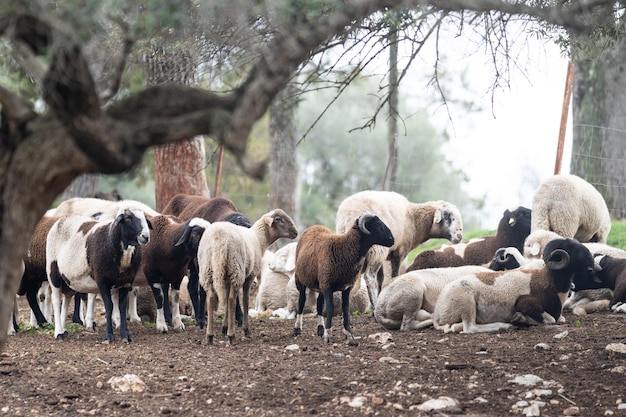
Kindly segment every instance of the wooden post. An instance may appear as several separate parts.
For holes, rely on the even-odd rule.
[[[554,173],[555,175],[560,174],[562,162],[566,129],[569,110],[573,86],[574,70],[574,63],[570,61],[568,64],[565,89],[562,109],[562,113],[559,133]]]

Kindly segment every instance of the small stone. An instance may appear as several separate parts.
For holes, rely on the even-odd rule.
[[[580,413],[580,408],[576,406],[572,406],[567,408],[563,411],[563,415],[566,416],[578,416]]]
[[[534,346],[535,351],[536,350],[550,350],[551,348],[548,344],[544,343],[539,343]]]
[[[614,357],[621,358],[626,357],[626,344],[622,343],[611,343],[605,347],[605,349],[610,357]]]
[[[449,409],[454,409],[459,408],[460,404],[459,401],[453,398],[445,396],[442,396],[436,399],[432,399],[425,402],[418,406],[417,405],[417,409],[424,411],[429,411]]]
[[[554,339],[562,339],[568,336],[569,334],[570,333],[566,330],[553,336]]]
[[[383,405],[385,402],[383,398],[377,396],[373,396],[371,400],[372,404],[377,405]]]

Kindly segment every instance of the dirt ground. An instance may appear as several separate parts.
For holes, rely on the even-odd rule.
[[[239,329],[237,343],[232,348],[222,336],[212,347],[205,344],[204,331],[189,323],[185,332],[160,334],[150,324],[131,324],[132,344],[104,344],[102,325],[94,332],[76,330],[64,341],[54,341],[51,331],[22,331],[11,337],[0,359],[0,416],[68,416],[73,415],[116,416],[275,416],[308,415],[333,416],[404,416],[449,415],[482,416],[532,415],[551,416],[574,415],[587,416],[626,415],[626,392],[625,357],[607,353],[608,343],[626,343],[626,316],[604,312],[581,317],[566,315],[567,324],[516,330],[494,334],[444,334],[433,329],[417,332],[387,332],[368,314],[352,317],[354,334],[361,337],[359,347],[347,347],[340,332],[340,318],[333,321],[335,343],[325,346],[316,334],[316,320],[305,316],[302,336],[292,337],[293,320],[256,318],[251,321],[252,338],[244,340]],[[138,391],[121,392],[114,379],[130,374],[141,380],[128,386]],[[447,409],[427,411],[432,405],[449,404]],[[28,320],[28,311],[22,307],[20,314],[22,320]]]

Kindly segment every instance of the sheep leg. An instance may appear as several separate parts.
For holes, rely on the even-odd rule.
[[[81,303],[82,301],[86,301],[86,294],[77,292],[74,296],[74,309],[72,317],[72,322],[75,323],[79,324],[84,327],[84,323],[81,317]]]
[[[138,314],[137,303],[138,287],[133,286],[129,293],[128,304],[128,317],[130,322],[141,323],[141,319]]]
[[[161,283],[153,283],[151,287],[156,304],[157,313],[156,326],[157,332],[163,333],[167,333],[168,327],[165,317],[164,310],[164,295]]]
[[[207,291],[199,283],[199,273],[197,264],[195,259],[192,259],[189,263],[188,289],[194,310],[195,315],[196,325],[203,329],[207,324],[207,319],[205,313],[205,306],[207,306]]]
[[[343,327],[342,331],[348,340],[348,345],[353,346],[357,346],[358,344],[351,330],[350,315],[349,303],[351,288],[347,288],[341,292],[342,298],[342,311]]]
[[[38,300],[38,291],[26,291],[26,297],[30,308],[35,320],[31,320],[31,324],[32,326],[35,322],[37,326],[41,326],[48,323],[44,315],[41,310]]]
[[[96,326],[95,317],[95,308],[96,294],[90,293],[87,296],[87,304],[85,318],[84,323],[85,321],[85,329],[90,330],[95,330]]]
[[[117,290],[119,293],[119,300],[120,322],[120,336],[123,343],[127,343],[131,342],[131,335],[128,330],[127,315],[128,298],[128,294],[130,290],[130,287],[121,287]]]
[[[326,306],[326,315],[325,326],[323,336],[323,340],[325,344],[329,344],[331,342],[332,334],[332,318],[334,313],[334,309],[333,292],[329,289],[325,289],[320,295],[324,294],[323,295],[322,309],[325,302]],[[322,312],[320,308],[319,295],[318,297],[318,317],[320,317]]]
[[[113,314],[113,303],[111,291],[112,290],[111,286],[106,283],[100,283],[98,284],[101,296],[104,304],[105,310],[106,323],[105,328],[105,343],[110,343],[114,341],[112,312]]]
[[[227,335],[231,346],[234,345],[235,314],[236,303],[237,295],[238,291],[235,286],[231,284],[228,289],[228,296],[227,311],[225,321],[225,323],[227,319]]]
[[[213,291],[212,284],[210,284],[206,292],[206,310],[208,314],[208,319],[206,328],[207,344],[213,344],[214,334],[214,308],[213,304],[215,303],[215,299],[213,295]]]
[[[365,279],[370,300],[373,310],[375,307],[377,302],[378,292],[378,285],[376,273],[372,272],[368,266],[365,272]]]
[[[518,324],[535,325],[539,323],[543,323],[543,314],[544,310],[542,306],[539,301],[535,298],[529,295],[523,295],[518,297],[515,303],[515,310],[522,315],[530,320],[520,320],[514,324]]]
[[[317,298],[317,313],[318,321],[317,332],[318,336],[323,337],[325,332],[324,329],[324,325],[325,323],[323,315],[324,303],[324,294],[320,291]],[[327,308],[327,318],[329,314],[328,307]],[[330,314],[332,317],[333,312],[331,309]],[[332,303],[331,306],[332,309]]]
[[[180,279],[172,283],[172,291],[170,299],[170,308],[172,315],[172,325],[175,330],[185,331],[185,327],[180,314],[180,286],[182,282],[182,276]]]
[[[168,325],[172,327],[172,311],[170,307],[171,303],[169,294],[169,290],[170,284],[168,283],[163,283],[162,285],[163,297],[163,308],[165,319]]]
[[[244,281],[243,288],[243,302],[242,300],[243,307],[243,311],[242,324],[245,337],[250,337],[249,323],[249,319],[248,315],[249,311],[249,305],[250,289],[251,285],[254,280],[254,277],[249,277]]]
[[[300,283],[296,282],[296,286],[299,292],[298,303],[296,318],[294,324],[294,336],[298,336],[301,334],[302,322],[303,311],[305,306],[306,300],[306,287]]]

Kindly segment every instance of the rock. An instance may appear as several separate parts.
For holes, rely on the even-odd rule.
[[[460,402],[453,398],[445,396],[441,396],[436,399],[431,399],[421,404],[416,407],[418,410],[425,411],[443,410],[456,409],[460,409]]]
[[[146,384],[135,374],[127,374],[122,377],[111,377],[108,381],[109,384],[114,390],[124,392],[144,392],[147,388]]]
[[[569,332],[566,330],[553,336],[554,339],[562,339],[568,336]]]
[[[605,348],[606,351],[610,358],[622,358],[626,357],[626,344],[622,343],[609,343]]]
[[[575,406],[572,406],[567,408],[563,411],[563,415],[566,416],[577,416],[580,414],[580,410],[579,407]]]
[[[508,381],[510,383],[521,385],[529,386],[533,386],[538,384],[542,382],[544,380],[538,376],[531,374],[527,374],[522,376],[518,376],[513,379]]]
[[[539,343],[534,346],[535,351],[536,350],[550,350],[551,348],[548,344],[544,343]]]
[[[392,335],[388,332],[380,332],[382,333],[377,333],[369,335],[368,338],[373,340],[381,344],[385,344],[391,341],[392,341]]]

